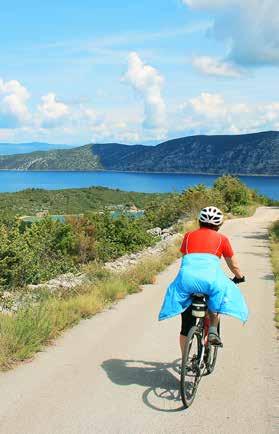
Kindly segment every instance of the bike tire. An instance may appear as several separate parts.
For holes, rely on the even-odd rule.
[[[181,398],[185,408],[188,408],[193,402],[195,398],[198,386],[200,380],[202,375],[201,370],[198,366],[201,361],[202,347],[202,337],[200,332],[197,326],[193,326],[190,330],[187,336],[187,343],[185,346],[182,359],[180,382],[180,388]],[[196,352],[198,354],[193,354]]]

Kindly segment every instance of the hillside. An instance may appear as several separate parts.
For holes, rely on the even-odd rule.
[[[0,169],[13,170],[95,170],[101,168],[98,160],[98,156],[92,153],[92,145],[85,145],[85,146],[68,149],[64,149],[45,151],[37,151],[24,154],[8,155],[0,156]]]
[[[90,187],[88,188],[55,190],[33,189],[29,189],[12,193],[0,193],[0,200],[1,204],[0,211],[0,220],[4,217],[13,217],[17,215],[33,215],[42,210],[48,210],[50,214],[76,214],[99,210],[105,207],[114,207],[121,205],[128,207],[134,205],[141,210],[152,203],[158,205],[173,196],[171,194],[126,192],[116,189],[110,189],[103,187]]]
[[[21,170],[103,170],[126,171],[159,172],[171,172],[217,174],[229,173],[234,174],[240,174],[279,175],[279,132],[262,132],[251,134],[239,135],[207,136],[203,135],[186,137],[167,141],[156,146],[135,145],[131,146],[116,143],[98,144],[91,144],[71,149],[31,152],[33,153],[5,156],[0,156],[0,169]]]

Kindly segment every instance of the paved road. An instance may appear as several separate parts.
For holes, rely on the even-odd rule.
[[[177,433],[194,434],[222,434],[237,433],[270,434],[277,431],[279,426],[278,391],[279,365],[278,344],[272,319],[274,306],[273,283],[268,251],[267,226],[271,221],[279,218],[279,209],[260,208],[253,218],[228,221],[223,231],[230,236],[247,278],[247,283],[242,286],[251,311],[250,321],[244,327],[236,320],[225,317],[222,321],[224,348],[220,353],[216,370],[212,375],[202,380],[196,400],[190,409],[182,412],[178,392],[178,378],[176,367],[179,354],[177,342],[178,318],[158,323],[156,319],[166,285],[177,274],[178,261],[160,275],[156,285],[147,285],[142,293],[128,297],[112,309],[83,322],[60,338],[55,345],[37,356],[33,362],[21,365],[13,371],[0,375],[0,432],[4,434],[86,434],[104,433],[135,434]]]

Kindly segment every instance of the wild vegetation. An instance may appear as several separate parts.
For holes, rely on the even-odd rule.
[[[271,226],[270,230],[271,250],[271,256],[273,269],[275,280],[275,294],[276,298],[275,311],[275,320],[277,328],[279,329],[279,220],[278,220]]]
[[[23,225],[20,221],[15,220],[0,226],[0,261],[1,265],[0,274],[0,284],[3,289],[15,289],[31,283],[44,282],[52,277],[65,272],[77,270],[78,266],[94,260],[102,262],[116,258],[126,253],[135,252],[155,243],[156,238],[147,232],[145,223],[123,215],[115,219],[108,213],[90,214],[82,218],[72,218],[65,224],[58,221],[53,221],[49,218],[45,218],[28,226]]]
[[[41,292],[37,298],[36,302],[24,307],[12,315],[6,315],[0,314],[0,370],[6,370],[12,367],[16,362],[30,358],[44,346],[49,343],[67,328],[75,324],[82,318],[88,318],[129,294],[141,291],[141,285],[154,282],[154,277],[175,259],[179,254],[178,244],[170,247],[159,257],[140,263],[121,275],[116,275],[108,272],[99,265],[92,264],[87,271],[92,282],[80,288],[75,288],[74,292],[68,291],[62,298],[60,294],[53,295],[45,291]]]
[[[144,209],[151,201],[157,205],[172,194],[154,194],[130,192],[122,191],[118,189],[111,189],[103,187],[91,187],[89,188],[73,189],[51,190],[37,189],[33,188],[13,193],[0,193],[0,219],[14,217],[18,215],[31,215],[44,210],[48,210],[50,214],[78,214],[91,211],[96,211],[108,207],[113,207],[120,205],[128,208],[133,205],[140,209]]]
[[[191,220],[201,207],[214,204],[227,212],[246,215],[257,204],[270,202],[249,189],[237,179],[229,176],[225,176],[217,180],[212,189],[199,185],[180,194],[166,195],[143,196],[139,199],[145,201],[145,215],[137,219],[122,214],[115,219],[104,205],[97,211],[82,209],[83,216],[67,218],[65,223],[54,221],[47,217],[30,225],[26,225],[16,218],[9,216],[0,219],[0,281],[2,306],[8,306],[9,295],[16,291],[24,294],[25,300],[16,311],[9,314],[0,314],[0,369],[7,369],[17,362],[30,357],[65,329],[83,318],[89,317],[100,311],[105,307],[133,292],[139,291],[142,284],[151,283],[158,272],[163,269],[179,255],[178,245],[170,246],[162,255],[141,263],[121,274],[110,274],[103,266],[104,262],[118,257],[126,253],[138,251],[156,242],[157,238],[146,231],[156,226],[163,228],[174,224],[182,231],[186,229],[177,225],[178,219]],[[33,290],[26,288],[26,284],[43,282],[56,275],[71,270],[79,270],[82,268],[88,275],[90,282],[72,290],[52,292],[42,289]],[[271,230],[274,238],[278,248],[278,226]]]
[[[212,189],[201,185],[191,188],[179,194],[165,195],[136,195],[132,192],[130,198],[138,199],[137,205],[145,205],[145,214],[140,218],[134,218],[124,214],[114,217],[106,207],[99,206],[99,212],[86,209],[88,202],[83,201],[86,190],[80,192],[82,204],[78,210],[83,211],[82,215],[67,217],[65,223],[54,221],[47,217],[28,225],[13,217],[4,217],[0,221],[0,288],[13,290],[31,283],[34,284],[45,281],[59,274],[76,270],[81,266],[92,261],[103,262],[112,260],[127,253],[136,252],[156,242],[156,237],[146,231],[157,226],[164,228],[171,226],[182,218],[190,220],[195,216],[202,207],[214,204],[227,212],[239,215],[247,215],[249,208],[258,202],[264,203],[268,201],[249,189],[236,178],[228,176],[224,176],[216,181]],[[64,192],[42,192],[42,202],[45,196],[57,202],[60,211],[64,212],[63,203],[67,202],[67,198],[74,196],[72,211],[76,210],[75,204],[79,193],[75,190],[71,190],[63,196]],[[18,204],[20,209],[22,205],[22,199],[38,204],[38,190],[27,192],[14,194],[14,204]],[[101,193],[100,197],[106,205],[113,192],[105,188],[106,199]],[[121,198],[128,199],[130,193],[118,192]],[[98,189],[92,193],[89,188],[88,194],[94,194]]]

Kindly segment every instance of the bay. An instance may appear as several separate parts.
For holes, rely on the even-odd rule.
[[[200,175],[157,173],[135,173],[113,172],[81,172],[63,171],[59,172],[51,171],[36,172],[20,171],[0,171],[0,192],[14,192],[29,188],[57,189],[76,188],[95,186],[101,186],[111,188],[116,188],[127,191],[144,192],[179,192],[189,187],[201,183],[211,187],[218,176],[210,175]],[[262,176],[240,176],[240,179],[248,186],[273,199],[279,200],[279,176],[274,177]]]

